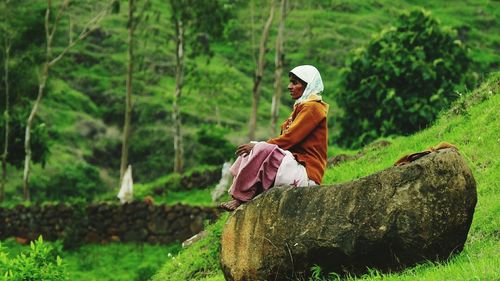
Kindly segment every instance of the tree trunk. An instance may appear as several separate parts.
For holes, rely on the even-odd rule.
[[[120,184],[124,174],[128,165],[129,144],[130,134],[131,128],[130,128],[132,109],[132,91],[133,69],[133,40],[134,32],[135,28],[133,15],[134,7],[134,0],[129,0],[128,23],[128,66],[127,70],[126,91],[126,99],[125,112],[123,134],[122,148],[120,170]]]
[[[4,135],[5,133],[4,144],[4,150],[2,156],[2,179],[0,185],[0,203],[5,199],[5,186],[7,178],[7,164],[9,133],[9,126],[10,122],[9,109],[10,96],[9,89],[9,65],[8,67],[10,56],[10,49],[11,45],[10,38],[5,38],[5,52],[4,71],[5,75],[4,80],[5,94],[5,109],[4,113],[5,123],[5,130]],[[7,37],[10,35],[6,34],[5,36]]]
[[[275,136],[277,123],[279,117],[279,113],[280,101],[282,93],[282,87],[281,83],[283,68],[284,51],[283,50],[283,38],[285,26],[286,14],[286,0],[281,0],[280,9],[281,16],[276,41],[275,66],[275,95],[273,96],[271,112],[271,136]]]
[[[183,169],[183,151],[182,126],[180,112],[180,105],[182,90],[183,82],[184,60],[184,34],[183,23],[181,19],[177,19],[175,24],[176,26],[176,33],[177,37],[176,39],[177,43],[176,54],[176,84],[174,97],[173,102],[173,110],[172,114],[174,126],[174,150],[175,154],[174,165],[174,172],[182,173]]]
[[[59,22],[68,6],[70,1],[66,0],[61,3],[59,10],[55,17],[54,22],[50,25],[52,0],[47,0],[47,6],[44,25],[45,25],[46,47],[45,62],[42,69],[38,91],[37,98],[33,106],[27,121],[25,135],[25,141],[24,145],[25,153],[25,159],[23,177],[23,187],[24,199],[30,201],[29,183],[29,179],[31,164],[31,129],[43,96],[45,87],[49,76],[49,70],[54,65],[72,48],[80,41],[86,38],[90,33],[94,31],[106,13],[109,6],[104,10],[100,11],[95,17],[89,20],[78,37],[74,40],[71,39],[71,31],[69,35],[70,39],[68,45],[55,57],[52,56],[52,41]]]
[[[221,127],[221,120],[219,106],[216,102],[215,107],[216,123],[218,127]]]
[[[258,109],[261,91],[261,84],[265,63],[266,45],[269,35],[269,31],[273,20],[274,14],[274,10],[275,6],[274,4],[274,0],[271,0],[270,14],[265,25],[264,26],[260,42],[259,49],[259,53],[255,75],[254,81],[253,92],[252,106],[252,110],[249,122],[249,131],[248,136],[249,140],[253,140],[255,137]]]
[[[251,44],[252,54],[252,58],[255,63],[257,63],[257,59],[256,54],[254,51],[255,41],[255,30],[254,32],[255,21],[254,2],[256,1],[252,0],[250,4],[251,23],[251,29],[250,27],[251,33]]]
[[[29,179],[31,164],[31,130],[34,119],[36,115],[43,96],[45,87],[49,72],[49,67],[48,63],[45,63],[42,71],[42,74],[39,86],[37,98],[35,102],[28,118],[25,133],[25,141],[24,145],[25,153],[25,159],[23,177],[23,189],[24,199],[28,201],[30,200],[29,183]]]
[[[55,29],[57,25],[57,20],[51,30],[49,25],[50,23],[51,6],[52,0],[47,0],[47,7],[45,15],[46,48],[45,58],[45,62],[43,66],[41,75],[39,83],[37,98],[33,106],[27,121],[25,133],[25,141],[24,145],[25,153],[25,158],[23,176],[23,190],[24,200],[30,201],[29,182],[29,178],[31,167],[31,158],[32,154],[31,149],[31,130],[33,123],[33,121],[36,115],[41,102],[48,77],[50,68],[52,64],[50,63],[51,53],[51,48],[52,40]]]

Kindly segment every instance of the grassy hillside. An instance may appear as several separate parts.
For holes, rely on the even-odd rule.
[[[328,169],[323,184],[339,183],[362,177],[391,166],[401,156],[407,153],[419,151],[443,141],[455,144],[471,169],[477,183],[478,200],[471,229],[463,252],[446,262],[434,264],[430,262],[418,265],[401,273],[385,274],[373,271],[364,276],[352,279],[363,280],[498,280],[500,276],[500,259],[498,255],[500,248],[499,230],[500,226],[500,178],[498,172],[500,165],[498,158],[500,151],[499,141],[500,131],[500,121],[498,113],[500,109],[500,73],[496,73],[472,93],[464,93],[449,111],[443,113],[433,126],[412,136],[390,139],[391,145],[380,149],[366,149],[363,157]],[[184,250],[174,259],[167,262],[153,280],[224,280],[219,267],[218,254],[220,245],[219,239],[226,216],[209,228],[209,237]]]

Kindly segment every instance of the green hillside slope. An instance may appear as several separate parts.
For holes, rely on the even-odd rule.
[[[478,200],[471,229],[463,252],[446,262],[435,264],[429,262],[416,266],[398,274],[381,274],[375,271],[358,278],[362,280],[496,280],[500,277],[500,259],[498,255],[500,248],[499,230],[500,226],[500,177],[498,173],[500,168],[499,153],[500,119],[498,113],[500,109],[500,73],[496,73],[472,93],[464,95],[453,105],[452,109],[442,114],[438,121],[430,128],[411,136],[391,139],[391,146],[373,150],[365,149],[365,155],[357,160],[343,163],[339,166],[331,167],[327,170],[324,184],[331,184],[352,180],[389,167],[401,156],[407,153],[419,151],[443,141],[455,144],[471,169],[477,183]],[[219,238],[226,215],[210,227],[208,237],[180,253],[175,259],[168,261],[153,280],[225,280],[219,268],[218,253],[220,245]]]

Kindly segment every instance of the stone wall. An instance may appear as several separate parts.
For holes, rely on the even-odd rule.
[[[86,243],[128,242],[171,243],[175,241],[182,241],[196,234],[202,230],[206,220],[214,220],[220,215],[216,209],[208,207],[196,207],[184,205],[150,205],[144,202],[135,202],[122,205],[104,203],[85,205],[73,205],[61,204],[41,206],[37,205],[27,206],[19,205],[10,209],[0,207],[0,239],[15,237],[32,240],[41,235],[47,240],[70,239]]]

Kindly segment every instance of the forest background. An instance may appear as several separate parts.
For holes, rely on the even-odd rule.
[[[411,134],[432,124],[438,113],[447,109],[452,102],[476,87],[499,68],[500,54],[500,3],[492,1],[376,1],[288,1],[284,26],[282,66],[278,87],[275,82],[277,40],[281,16],[279,1],[253,1],[220,0],[216,1],[52,1],[52,13],[46,14],[47,2],[40,0],[2,1],[0,72],[4,83],[0,83],[0,111],[5,112],[0,119],[0,143],[5,158],[4,205],[15,205],[27,198],[27,188],[32,202],[114,200],[124,167],[131,163],[138,194],[146,195],[172,178],[176,173],[217,167],[234,156],[235,147],[249,139],[264,140],[276,134],[279,122],[287,117],[294,102],[286,95],[287,72],[296,65],[313,64],[320,70],[325,85],[324,100],[330,104],[329,122],[330,140],[329,156],[359,148],[377,139]],[[381,37],[380,32],[394,26],[403,11],[425,8],[441,27],[462,43],[465,56],[461,61],[449,61],[451,65],[465,65],[455,82],[447,91],[448,103],[434,102],[435,108],[417,127],[407,131],[369,128],[345,129],[353,120],[342,96],[345,92],[349,69],[367,44]],[[43,93],[32,124],[30,174],[26,177],[26,127],[41,88]],[[179,193],[180,201],[210,205],[208,191],[197,193]],[[272,125],[273,96],[277,88],[283,91],[278,110],[278,125]],[[127,160],[123,162],[125,135],[129,135]],[[170,193],[170,198],[154,197],[158,204],[176,197],[175,193]],[[125,124],[128,101],[130,112],[130,130]],[[261,91],[258,108],[254,91],[260,87]],[[178,147],[183,147],[184,155],[178,160]],[[269,35],[264,44],[266,25],[268,21]],[[328,174],[328,182],[334,182],[335,174]],[[6,126],[8,119],[10,131],[6,142]],[[47,37],[51,40],[51,49],[47,51]],[[356,136],[346,135],[346,131],[356,131]],[[257,128],[252,132],[252,115]],[[135,6],[130,17],[130,2]],[[3,151],[8,142],[8,154]]]
[[[109,189],[114,191],[119,184],[126,105],[129,44],[133,47],[131,88],[131,112],[127,164],[132,164],[134,180],[139,183],[149,182],[174,172],[175,161],[174,138],[177,134],[175,117],[180,115],[182,130],[182,147],[191,154],[183,157],[184,164],[177,171],[192,169],[204,164],[219,165],[233,157],[234,146],[250,139],[264,140],[276,135],[277,128],[290,112],[293,102],[287,94],[282,94],[277,125],[271,127],[271,111],[275,80],[275,45],[279,22],[279,5],[273,8],[277,15],[271,24],[263,58],[264,62],[256,130],[250,133],[249,129],[260,43],[265,23],[269,19],[270,2],[222,1],[201,5],[186,17],[182,97],[176,97],[177,47],[176,27],[169,3],[150,1],[136,2],[133,22],[129,21],[127,1],[95,2],[91,1],[73,2],[64,10],[52,40],[52,56],[56,57],[83,31],[87,22],[104,9],[109,9],[98,25],[88,27],[91,31],[86,38],[77,43],[56,63],[52,65],[40,104],[33,121],[32,145],[33,170],[29,179],[34,200],[57,199],[65,196],[90,198]],[[347,142],[340,137],[342,130],[338,121],[345,113],[336,103],[341,92],[341,71],[349,54],[366,44],[372,36],[391,24],[391,19],[400,14],[400,9],[413,6],[403,1],[399,5],[388,5],[383,2],[350,3],[341,1],[292,2],[288,4],[283,40],[284,50],[280,89],[286,93],[287,73],[293,66],[310,63],[320,69],[325,85],[324,99],[331,105],[329,117],[331,145],[356,143],[352,138]],[[2,52],[3,78],[8,67],[9,81],[1,84],[0,89],[4,97],[7,83],[10,90],[10,130],[7,162],[12,165],[7,170],[7,198],[20,197],[23,176],[19,174],[25,164],[25,131],[27,120],[37,96],[45,58],[45,1],[10,1],[4,3],[5,14]],[[461,77],[468,77],[467,83],[457,83],[450,95],[455,99],[467,86],[471,89],[489,72],[498,68],[498,35],[493,31],[496,26],[495,4],[487,1],[474,1],[452,8],[434,2],[423,7],[432,10],[434,16],[456,30],[456,38],[466,42],[471,63]],[[54,1],[51,21],[55,21],[63,2]],[[5,144],[5,117],[1,117],[2,140]],[[131,25],[135,28],[131,45],[127,36]],[[11,47],[9,61],[5,63],[7,41]],[[448,104],[439,103],[436,110],[444,109]],[[68,190],[50,190],[56,187],[68,186]],[[5,97],[0,102],[5,113]],[[174,108],[181,108],[177,115]],[[432,122],[431,117],[423,126]]]

